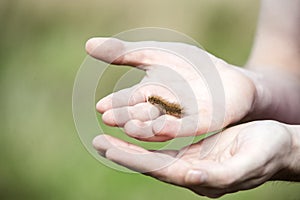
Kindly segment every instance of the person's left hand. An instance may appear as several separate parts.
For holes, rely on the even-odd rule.
[[[178,151],[173,150],[155,151],[149,151],[137,146],[107,135],[102,135],[98,136],[94,139],[93,144],[97,151],[108,159],[133,170],[149,175],[162,181],[188,188],[200,195],[216,198],[225,194],[248,189],[253,188],[269,180],[276,179],[285,179],[281,176],[292,168],[293,159],[298,156],[294,155],[292,149],[293,139],[292,133],[287,126],[274,121],[262,121],[260,122],[253,122],[229,128],[222,132],[209,137],[199,142],[186,147]]]
[[[242,69],[229,64],[222,60],[197,47],[181,43],[144,41],[138,42],[128,42],[111,38],[93,38],[88,41],[86,45],[87,52],[92,56],[103,61],[119,65],[129,65],[145,71],[145,75],[141,82],[129,88],[124,89],[111,94],[100,100],[97,104],[97,109],[102,115],[103,122],[108,125],[113,126],[123,127],[125,133],[132,137],[142,140],[149,141],[164,141],[179,137],[193,136],[207,133],[207,132],[219,130],[227,126],[238,122],[252,115],[254,110],[260,108],[258,97],[256,74],[247,70]],[[172,106],[168,106],[169,109],[161,109],[147,102],[150,96],[158,96],[171,103],[177,103],[181,107],[183,111],[176,114],[181,115],[178,119],[163,110],[173,110]],[[259,109],[261,114],[265,110]],[[269,92],[259,92],[264,94]],[[264,88],[258,85],[258,88]],[[268,103],[263,102],[264,105]]]

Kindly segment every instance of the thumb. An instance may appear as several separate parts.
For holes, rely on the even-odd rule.
[[[128,44],[127,44],[123,41],[117,39],[111,38],[90,38],[86,43],[86,47],[85,47],[88,54],[93,57],[101,60],[108,63],[119,64],[126,64],[129,62],[127,57],[126,52],[128,48]],[[130,59],[132,63],[130,64],[135,65],[137,60],[138,59]],[[124,60],[127,59],[127,61]]]
[[[89,55],[97,59],[101,60],[105,62],[114,64],[119,65],[127,65],[137,67],[155,65],[163,65],[178,64],[179,62],[178,60],[179,58],[173,54],[170,54],[170,51],[182,54],[186,51],[180,52],[179,50],[183,47],[179,44],[173,44],[166,42],[143,41],[139,42],[128,42],[113,38],[103,38],[93,38],[89,39],[86,43],[86,50]]]
[[[128,65],[137,67],[138,66],[145,66],[153,64],[153,59],[151,59],[153,53],[146,53],[147,50],[144,50],[139,47],[138,42],[126,42],[118,39],[112,38],[90,38],[86,43],[86,50],[88,54],[97,59],[99,59],[105,62],[120,65]]]

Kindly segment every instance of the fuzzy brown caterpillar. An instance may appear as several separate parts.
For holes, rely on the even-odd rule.
[[[152,104],[158,106],[163,113],[174,116],[178,118],[182,117],[183,112],[183,108],[178,104],[176,103],[172,103],[162,98],[163,97],[153,95],[148,97],[147,101]]]

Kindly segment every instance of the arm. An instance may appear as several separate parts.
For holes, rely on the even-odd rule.
[[[252,114],[249,115],[249,119],[274,119],[289,123],[300,123],[300,118],[297,116],[300,111],[300,23],[300,0],[293,0],[289,1],[279,0],[263,0],[262,3],[257,32],[251,55],[247,64],[246,69],[256,72],[254,79],[256,83],[257,93],[257,98],[256,103],[253,107]]]
[[[282,70],[300,77],[300,4],[300,0],[292,0],[288,1],[280,0],[262,0],[261,10],[257,30],[257,32],[251,55],[246,68],[258,70],[270,67],[277,70]]]

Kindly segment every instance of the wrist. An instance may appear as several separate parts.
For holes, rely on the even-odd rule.
[[[272,92],[268,86],[268,80],[266,77],[265,73],[260,72],[256,71],[257,72],[250,71],[252,72],[250,76],[250,77],[254,84],[255,88],[254,100],[253,103],[252,108],[249,113],[250,118],[251,120],[262,119],[268,119],[269,117],[270,109],[275,102],[271,102],[275,100],[272,96]]]
[[[299,161],[300,155],[300,127],[298,126],[291,126],[290,124],[290,132],[292,137],[291,152],[289,160],[290,160],[289,165],[289,170],[291,174],[291,181],[300,181],[300,159]]]
[[[255,92],[253,104],[251,109],[247,118],[249,120],[255,120],[270,119],[291,124],[296,124],[300,123],[300,119],[298,115],[300,111],[300,79],[293,75],[284,71],[278,70],[273,70],[262,67],[260,70],[247,70],[248,77],[252,80],[255,87]]]
[[[286,151],[286,156],[281,160],[280,165],[278,168],[281,169],[270,179],[273,180],[294,181],[300,181],[300,163],[299,159],[300,155],[300,127],[298,126],[294,126],[290,125],[288,126],[287,127],[287,131],[288,137],[292,138],[291,139],[290,145],[287,149],[283,150]]]
[[[272,119],[267,116],[267,113],[271,112],[269,111],[272,106],[272,99],[274,100],[272,97],[272,92],[271,92],[269,87],[267,87],[267,80],[265,76],[265,73],[263,73],[259,71],[250,70],[246,68],[240,68],[241,72],[252,81],[253,84],[255,89],[254,90],[252,105],[247,115],[242,121],[249,121],[261,119]]]

